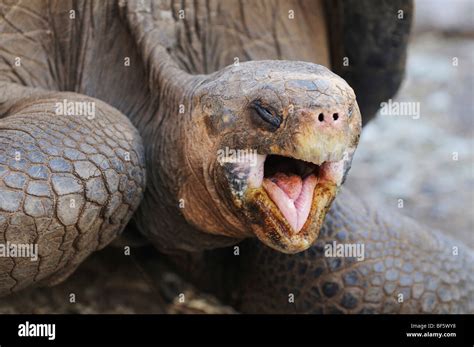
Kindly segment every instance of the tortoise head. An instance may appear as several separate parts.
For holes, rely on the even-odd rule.
[[[361,117],[353,91],[345,81],[324,67],[310,63],[287,61],[252,61],[225,68],[209,76],[196,89],[192,98],[192,113],[185,131],[187,162],[197,180],[185,182],[183,192],[187,200],[205,202],[198,208],[186,208],[183,213],[188,222],[205,232],[239,238],[255,235],[268,246],[285,253],[294,253],[307,249],[317,238],[326,213],[350,167],[352,157],[358,143],[361,127]]]

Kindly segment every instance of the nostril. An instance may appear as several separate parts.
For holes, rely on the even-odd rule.
[[[334,121],[336,121],[339,117],[338,113],[334,113],[333,116]]]
[[[321,123],[322,122],[324,121],[324,117],[323,113],[320,113],[318,117],[318,119]]]

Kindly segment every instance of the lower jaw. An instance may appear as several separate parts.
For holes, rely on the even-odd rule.
[[[314,190],[313,195],[310,213],[303,227],[299,232],[295,232],[286,220],[276,205],[272,201],[263,187],[250,189],[246,194],[246,214],[250,221],[252,229],[257,238],[265,244],[270,247],[281,252],[291,254],[300,252],[309,248],[316,240],[319,235],[325,216],[331,205],[336,195],[338,187],[335,183],[327,180],[323,180],[318,182]]]

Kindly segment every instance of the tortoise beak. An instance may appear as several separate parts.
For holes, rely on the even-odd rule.
[[[270,247],[284,253],[295,253],[303,251],[310,247],[316,240],[324,221],[325,216],[341,185],[349,169],[354,150],[347,150],[339,160],[326,161],[322,158],[315,158],[313,162],[309,162],[292,157],[275,154],[256,154],[251,161],[249,156],[244,160],[237,161],[225,160],[220,163],[225,166],[227,179],[231,186],[234,204],[242,214],[251,232],[265,244]]]
[[[308,162],[289,157],[268,154],[262,164],[264,169],[258,168],[254,171],[262,174],[259,178],[253,176],[253,180],[246,192],[244,199],[245,213],[250,220],[255,221],[251,226],[253,233],[264,243],[268,246],[284,253],[297,253],[305,250],[313,244],[319,235],[325,216],[341,185],[349,169],[352,156],[346,152],[345,156],[338,161]]]

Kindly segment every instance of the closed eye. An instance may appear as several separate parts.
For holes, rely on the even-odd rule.
[[[347,112],[349,119],[352,115],[353,111],[353,106],[351,105],[348,110],[348,114]]]
[[[259,101],[254,101],[251,106],[262,120],[271,125],[275,128],[279,128],[282,120],[280,116],[273,111],[268,108],[263,106]]]

